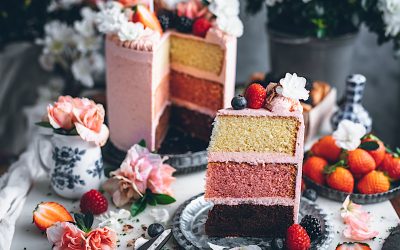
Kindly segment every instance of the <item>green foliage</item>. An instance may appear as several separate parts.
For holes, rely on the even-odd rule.
[[[91,228],[93,224],[94,218],[93,214],[84,214],[76,213],[75,215],[74,213],[74,218],[77,225],[81,230],[87,233],[91,231]]]
[[[164,194],[160,194],[152,193],[151,190],[147,189],[145,194],[141,198],[131,205],[130,212],[133,217],[139,214],[144,211],[147,206],[147,204],[153,206],[155,206],[159,204],[161,205],[165,205],[170,204],[176,201],[174,198],[168,195]]]

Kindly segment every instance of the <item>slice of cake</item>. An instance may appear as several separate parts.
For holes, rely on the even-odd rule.
[[[259,84],[251,84],[246,91],[246,100],[242,97],[236,97],[232,102],[233,108],[224,109],[219,111],[215,120],[208,152],[208,164],[206,182],[205,199],[212,202],[215,206],[210,210],[206,225],[206,233],[210,236],[223,237],[227,236],[278,237],[284,236],[288,227],[297,222],[299,210],[302,164],[303,156],[304,127],[302,107],[297,99],[307,99],[308,92],[305,88],[305,79],[289,74],[278,84],[270,83],[266,90]],[[254,107],[241,109],[245,106],[236,104],[242,102],[247,103],[247,107]],[[262,107],[258,108],[260,103]]]
[[[114,20],[111,24],[101,26],[106,28],[103,32],[107,34],[106,43],[107,102],[111,142],[119,149],[126,150],[139,141],[145,139],[149,148],[154,151],[159,148],[171,124],[196,138],[208,140],[211,134],[212,123],[217,111],[222,108],[228,107],[234,93],[236,58],[236,36],[241,34],[242,27],[237,13],[233,12],[232,21],[235,27],[219,27],[219,17],[212,13],[220,13],[218,3],[211,0],[208,6],[204,5],[205,1],[191,0],[177,5],[167,10],[163,4],[156,4],[164,7],[153,13],[143,6],[133,8],[125,8],[116,2],[101,11],[102,20]],[[164,32],[157,30],[160,25],[156,16],[157,12]]]

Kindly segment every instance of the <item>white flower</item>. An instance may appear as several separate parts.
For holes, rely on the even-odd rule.
[[[386,26],[385,28],[385,32],[386,36],[397,36],[400,32],[400,1],[398,0],[379,0],[378,5],[378,9],[383,12],[383,20]]]
[[[347,150],[354,150],[360,145],[361,141],[361,137],[362,137],[366,134],[366,130],[364,126],[362,124],[351,122],[353,121],[347,120],[342,120],[339,124],[337,129],[333,134],[333,138],[335,139],[337,146],[343,148]]]
[[[265,2],[267,6],[272,7],[277,3],[280,3],[284,0],[266,0]]]
[[[129,41],[136,40],[142,36],[144,32],[144,26],[143,24],[138,22],[136,23],[125,21],[127,22],[122,22],[122,23],[118,32],[118,36],[121,41]]]
[[[236,16],[227,17],[225,16],[218,16],[216,20],[216,23],[219,29],[220,29],[226,33],[236,37],[238,37],[242,36],[243,32],[243,24],[240,19]]]
[[[280,83],[282,86],[282,95],[285,97],[291,98],[297,100],[304,99],[302,100],[307,100],[309,96],[309,91],[305,90],[306,80],[304,77],[298,77],[296,73],[292,74],[288,73],[286,73],[285,78],[280,79]]]
[[[126,16],[122,11],[122,5],[119,3],[115,1],[110,1],[105,3],[99,4],[99,8],[100,10],[97,14],[95,20],[99,31],[106,34],[112,34],[117,33],[122,22],[124,22],[128,21]]]
[[[88,56],[83,56],[79,58],[72,63],[72,72],[75,79],[81,82],[84,86],[89,87],[93,87],[94,83],[93,75],[100,72],[104,69],[104,61],[103,57],[99,54],[98,53],[94,53]]]
[[[153,217],[155,222],[160,223],[165,223],[169,220],[170,216],[169,211],[163,208],[161,209],[151,209],[150,212],[150,216],[152,216]]]
[[[57,21],[53,21],[46,24],[44,28],[45,35],[44,39],[37,39],[36,43],[43,46],[43,53],[49,54],[53,54],[58,55],[64,52],[67,47],[73,42],[74,32],[72,28],[67,26],[67,24]]]
[[[47,9],[48,12],[52,12],[58,10],[68,10],[75,5],[77,5],[83,2],[83,0],[52,0],[49,5]]]
[[[228,17],[235,16],[239,16],[240,6],[239,0],[228,0],[230,1],[224,0],[212,0],[208,6],[209,11],[213,14],[218,17],[223,16]]]
[[[131,218],[131,215],[129,211],[124,209],[120,209],[118,212],[110,211],[107,213],[96,218],[100,221],[99,226],[100,227],[104,227],[106,226],[118,232],[120,232],[122,228],[122,224],[119,222],[122,220],[126,220]]]

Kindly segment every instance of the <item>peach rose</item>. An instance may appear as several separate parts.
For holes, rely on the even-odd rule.
[[[120,175],[117,175],[107,180],[103,185],[104,190],[109,193],[112,197],[113,202],[117,207],[121,207],[123,206],[132,200],[136,200],[143,196],[142,195],[137,189],[137,188],[134,183],[130,180]]]
[[[73,112],[75,119],[74,124],[78,133],[84,141],[93,142],[97,145],[102,146],[106,143],[108,138],[109,134],[108,128],[104,124],[105,110],[101,104],[97,104],[90,100],[86,98],[78,99],[80,98],[74,98],[74,105]]]
[[[46,230],[48,241],[54,245],[53,250],[85,250],[86,248],[85,233],[73,224],[69,222],[57,222]]]
[[[105,228],[98,228],[94,230],[93,230],[87,234],[86,243],[86,245],[87,249],[94,250],[112,250],[117,249],[117,236],[116,232],[111,229],[107,227],[103,227]]]
[[[162,164],[161,166],[154,168],[150,174],[148,181],[148,186],[153,193],[163,194],[167,194],[171,196],[172,196],[171,184],[175,181],[175,178],[171,176],[175,171],[176,170],[169,165],[167,164]]]
[[[54,105],[49,104],[47,108],[47,113],[48,119],[53,128],[57,129],[61,128],[66,130],[70,130],[72,129],[74,125],[73,104],[72,98],[69,96],[60,96],[57,102],[54,103]]]

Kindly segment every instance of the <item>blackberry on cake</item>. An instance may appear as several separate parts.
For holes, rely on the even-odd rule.
[[[176,19],[176,28],[179,32],[186,33],[191,33],[194,21],[193,19],[183,16],[177,16]]]
[[[165,10],[161,10],[161,11],[157,13],[157,17],[160,23],[163,30],[164,31],[168,30],[169,29],[174,28],[174,20],[173,13],[172,13],[169,11]]]
[[[307,232],[312,242],[313,241],[317,239],[322,236],[322,231],[319,219],[311,215],[307,215],[305,216],[304,216],[300,223],[300,224]]]

